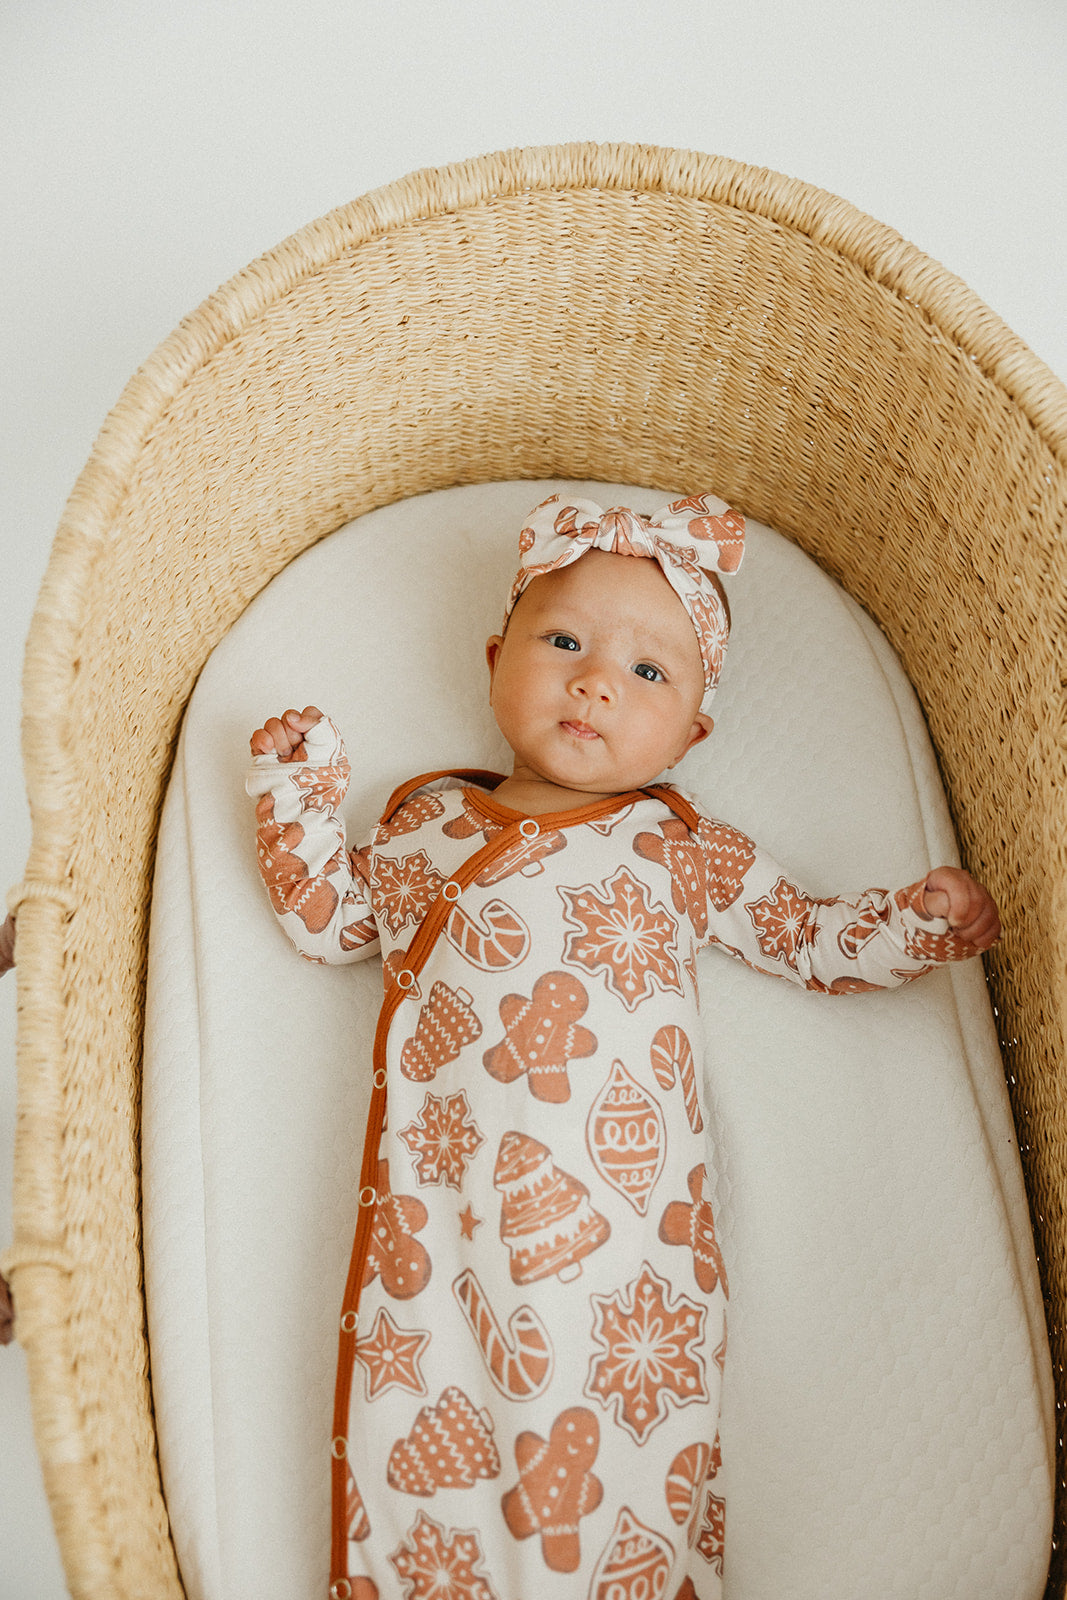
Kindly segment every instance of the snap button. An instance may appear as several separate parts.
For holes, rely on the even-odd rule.
[[[522,835],[529,840],[537,837],[540,831],[538,822],[532,818],[526,818],[520,823],[519,830]]]
[[[373,1186],[367,1185],[361,1189],[359,1196],[359,1204],[362,1206],[370,1206],[375,1204],[377,1197],[376,1190]]]
[[[374,1087],[380,1089],[385,1087],[387,1080],[387,1071],[384,1067],[380,1067],[374,1070],[373,1079],[373,1083]]]
[[[416,981],[415,974],[409,969],[402,969],[397,975],[396,980],[397,984],[401,989],[406,990],[412,988]]]
[[[347,1439],[341,1436],[336,1436],[332,1442],[332,1453],[335,1459],[345,1459],[347,1452]]]
[[[350,1581],[346,1578],[342,1578],[331,1584],[329,1592],[330,1600],[351,1600],[352,1592]]]
[[[457,900],[460,896],[462,891],[460,885],[453,880],[449,880],[443,887],[442,894],[446,901],[453,902]]]
[[[354,1332],[358,1326],[358,1313],[352,1310],[348,1310],[342,1315],[341,1322],[341,1330],[347,1333]]]

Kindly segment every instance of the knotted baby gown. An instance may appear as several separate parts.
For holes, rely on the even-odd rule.
[[[721,1593],[724,1523],[717,1427],[728,1289],[709,1202],[696,950],[712,943],[757,969],[828,994],[893,986],[973,951],[922,911],[922,884],[835,900],[808,897],[743,832],[704,815],[672,785],[654,786],[563,813],[527,818],[495,802],[493,774],[429,775],[394,794],[369,847],[348,852],[338,812],[350,771],[337,730],[324,718],[306,737],[306,761],[257,757],[248,787],[257,798],[259,866],[282,926],[302,955],[325,962],[383,954],[385,993],[372,1062],[373,1084],[351,1267],[342,1305],[334,1428],[331,1596],[346,1600],[709,1600]]]

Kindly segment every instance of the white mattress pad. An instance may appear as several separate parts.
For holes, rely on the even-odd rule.
[[[153,906],[143,1125],[145,1256],[153,1387],[166,1499],[189,1600],[298,1600],[326,1594],[329,1532],[329,1450],[338,1312],[354,1227],[373,1031],[382,993],[379,961],[330,969],[300,961],[276,926],[256,870],[252,807],[243,790],[250,730],[289,705],[320,704],[346,734],[354,774],[346,809],[350,845],[365,840],[393,787],[416,772],[459,766],[508,770],[506,752],[489,714],[483,642],[499,628],[523,514],[557,487],[650,511],[669,495],[617,486],[523,482],[444,491],[373,512],[303,554],[260,595],[211,656],[190,702],[161,825]],[[722,1417],[727,1600],[1039,1600],[1050,1550],[1054,1429],[1051,1370],[1028,1212],[990,1006],[977,960],[933,974],[901,991],[826,998],[776,983],[714,951],[701,956],[710,1065],[708,1175],[732,1295]],[[784,538],[751,523],[745,565],[728,586],[735,627],[715,707],[716,731],[671,775],[707,809],[751,834],[818,895],[905,884],[957,854],[935,762],[916,700],[883,636],[851,599]]]

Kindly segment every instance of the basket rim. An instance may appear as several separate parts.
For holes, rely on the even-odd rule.
[[[27,639],[24,684],[33,684],[33,705],[24,693],[23,744],[25,779],[32,809],[41,817],[48,814],[54,841],[69,831],[75,797],[59,777],[67,768],[71,742],[63,712],[80,644],[79,599],[124,493],[134,464],[148,436],[191,376],[276,302],[332,263],[399,229],[523,193],[596,190],[675,195],[734,208],[800,234],[852,264],[888,291],[909,302],[1017,406],[1054,456],[1067,468],[1067,387],[964,282],[893,230],[837,195],[804,181],[722,156],[649,144],[574,142],[512,148],[410,173],[328,212],[298,230],[234,274],[182,320],[133,374],[106,418],[61,515]],[[63,851],[51,850],[44,878],[61,885]]]
[[[397,229],[524,192],[595,190],[672,194],[734,207],[801,234],[854,264],[881,286],[912,304],[1021,408],[1055,454],[1067,465],[1067,386],[963,280],[894,230],[842,197],[806,181],[724,156],[648,144],[576,142],[552,145],[516,147],[439,166],[416,169],[310,221],[237,272],[180,321],[131,378],[102,428],[98,444],[111,443],[112,424],[148,409],[154,417],[198,367],[270,305],[341,256]],[[136,447],[127,427],[126,443]]]

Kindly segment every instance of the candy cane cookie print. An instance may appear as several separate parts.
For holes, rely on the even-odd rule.
[[[509,1316],[506,1335],[475,1273],[468,1268],[454,1280],[453,1292],[468,1325],[476,1340],[493,1383],[505,1398],[517,1401],[532,1400],[541,1395],[551,1380],[554,1367],[554,1348],[544,1325],[531,1306],[522,1304]]]
[[[699,1105],[693,1049],[687,1035],[678,1025],[665,1025],[659,1029],[653,1040],[650,1053],[652,1070],[661,1087],[668,1090],[673,1086],[676,1074],[682,1088],[685,1109],[691,1130],[696,1134],[703,1130],[703,1121]]]
[[[488,900],[475,917],[458,903],[453,909],[445,926],[445,935],[449,943],[472,965],[482,971],[503,971],[519,965],[524,959],[530,947],[530,936],[528,926],[514,910],[499,899]]]
[[[691,1547],[696,1537],[696,1517],[700,1508],[701,1494],[711,1466],[712,1452],[708,1445],[701,1441],[692,1444],[677,1453],[671,1463],[665,1482],[665,1495],[670,1515],[677,1526],[688,1524],[688,1541]]]

